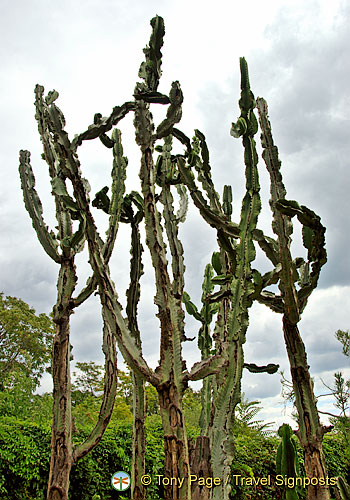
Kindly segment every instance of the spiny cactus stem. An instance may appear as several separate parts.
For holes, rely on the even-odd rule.
[[[61,263],[62,258],[57,249],[58,247],[58,243],[52,231],[50,232],[43,219],[43,210],[41,201],[35,189],[35,178],[30,163],[30,153],[27,151],[20,151],[20,164],[19,169],[25,206],[32,220],[32,224],[37,234],[38,239],[46,253],[57,263]]]
[[[273,216],[273,230],[278,237],[280,250],[280,260],[282,265],[281,278],[279,286],[286,305],[286,312],[289,318],[292,323],[297,323],[300,319],[297,295],[294,282],[292,259],[290,251],[291,235],[293,230],[293,226],[290,217],[284,215],[276,209],[275,205],[277,200],[284,199],[286,192],[280,171],[281,165],[278,155],[278,149],[274,144],[271,131],[271,126],[268,117],[267,102],[261,98],[257,98],[257,104],[262,135],[261,138],[264,150],[262,155],[271,178],[271,199],[270,203]]]
[[[282,268],[280,275],[280,285],[283,313],[283,328],[286,347],[289,360],[298,413],[298,419],[299,429],[297,433],[300,442],[303,448],[306,473],[308,477],[315,477],[322,480],[327,476],[325,460],[322,449],[322,440],[325,430],[320,423],[312,382],[307,361],[305,347],[299,332],[297,325],[300,319],[299,301],[295,286],[296,262],[292,260],[290,249],[292,226],[290,216],[298,213],[303,222],[309,221],[311,213],[306,211],[304,216],[302,209],[296,202],[288,202],[285,198],[286,192],[280,170],[281,163],[278,157],[278,151],[273,142],[266,101],[259,97],[257,101],[262,137],[263,157],[270,175],[271,183],[271,199],[270,203],[273,216],[273,229],[278,238],[280,253],[280,260]],[[308,500],[330,500],[329,487],[318,482],[315,487],[309,485],[307,496]],[[324,242],[321,237],[320,252],[320,261],[318,265],[324,263],[325,255],[323,251]]]
[[[109,225],[107,233],[107,238],[103,248],[103,258],[105,263],[108,264],[113,250],[117,235],[121,213],[123,198],[125,191],[126,168],[127,164],[126,158],[123,157],[123,150],[121,140],[121,133],[119,129],[114,129],[112,134],[113,144],[113,166],[111,174],[112,180],[112,195],[110,203],[110,210]],[[97,280],[95,276],[91,276],[88,280],[86,285],[81,291],[77,297],[72,299],[73,300],[72,304],[75,308],[82,303],[96,290],[97,284]]]
[[[118,106],[114,107],[111,114],[108,118],[104,118],[97,124],[94,123],[90,125],[86,131],[76,136],[72,142],[72,150],[76,150],[85,140],[89,140],[94,139],[107,132],[111,130],[113,126],[116,126],[119,122],[122,119],[131,111],[135,109],[135,102],[125,102],[122,106]]]
[[[173,197],[169,185],[164,185],[162,191],[161,200],[164,205],[164,212],[165,226],[172,258],[173,290],[174,297],[181,300],[184,286],[184,273],[185,269],[183,255],[183,248],[181,242],[178,237],[178,223],[174,212],[173,201]]]
[[[103,331],[103,350],[105,358],[105,365],[104,388],[102,403],[100,409],[99,418],[94,428],[82,444],[78,446],[74,449],[73,456],[74,462],[86,455],[100,442],[111,417],[115,401],[117,386],[117,359],[116,344],[114,339],[112,330],[106,322],[104,322]]]
[[[230,287],[232,294],[230,301],[231,307],[228,313],[228,347],[227,354],[229,362],[229,368],[221,372],[217,380],[217,389],[214,399],[214,405],[216,409],[210,432],[212,443],[213,475],[219,477],[227,477],[230,473],[230,466],[233,455],[232,418],[235,407],[240,400],[242,374],[244,362],[243,346],[248,325],[248,309],[252,303],[250,296],[253,290],[251,279],[251,263],[255,257],[255,251],[252,233],[256,228],[258,215],[261,207],[257,166],[258,159],[255,147],[254,135],[257,130],[257,123],[253,111],[255,105],[254,96],[250,90],[247,65],[242,57],[241,62],[241,75],[242,89],[240,102],[241,115],[237,123],[232,125],[231,134],[237,137],[241,134],[244,148],[244,154],[246,181],[246,193],[242,203],[241,218],[239,226],[239,240],[236,251],[231,254],[234,259],[230,264],[234,274]],[[230,489],[226,487],[213,490],[213,500],[228,500]],[[241,126],[245,125],[243,134]],[[223,332],[221,327],[218,332]]]
[[[146,493],[144,485],[142,483],[142,477],[145,472],[145,457],[146,447],[145,434],[145,382],[143,377],[133,372],[132,376],[133,390],[133,436],[131,476],[131,486],[133,499],[146,499]],[[141,348],[141,337],[138,325],[137,316],[137,310],[140,298],[140,279],[143,273],[142,256],[143,247],[142,249],[139,227],[139,221],[132,214],[131,221],[131,243],[130,280],[130,284],[126,293],[127,297],[127,303],[126,310],[127,314],[129,331],[134,337],[137,345]]]
[[[178,158],[178,166],[183,181],[189,190],[190,194],[195,205],[199,210],[205,221],[211,226],[216,229],[220,228],[224,233],[233,238],[237,238],[239,235],[239,230],[236,224],[227,221],[227,220],[211,210],[201,192],[197,187],[194,181],[193,176],[189,168],[185,166],[185,162],[183,158]]]
[[[204,134],[198,130],[195,130],[195,139],[198,143],[198,147],[194,141],[194,146],[196,146],[196,149],[200,148],[201,160],[198,154],[194,155],[195,160],[194,166],[197,171],[198,175],[198,179],[201,183],[210,201],[210,206],[213,211],[219,214],[225,219],[225,215],[223,209],[221,205],[219,196],[215,189],[212,179],[211,174],[211,168],[209,162],[209,151],[206,142]]]
[[[144,214],[146,234],[146,243],[149,249],[155,274],[156,291],[155,302],[161,327],[160,364],[157,370],[163,383],[157,385],[162,422],[164,431],[165,473],[167,477],[184,478],[183,488],[170,486],[165,489],[165,500],[190,500],[190,469],[186,431],[183,418],[182,399],[185,386],[183,382],[182,340],[184,336],[183,311],[180,297],[175,297],[173,291],[167,267],[166,248],[163,239],[159,213],[156,204],[155,188],[156,174],[153,161],[154,129],[152,117],[147,104],[139,99],[136,104],[134,123],[137,143],[140,147],[142,156],[140,174],[141,184],[144,201]],[[146,82],[137,84],[134,95],[147,91],[157,91],[160,74],[162,40],[164,29],[162,19],[157,17],[152,22],[153,30],[150,41],[150,47],[144,50],[146,60],[141,64],[139,75]],[[177,84],[172,87],[170,98],[171,103],[166,118],[157,129],[158,137],[168,136],[173,126],[181,117],[181,109],[182,95]],[[173,247],[175,265],[181,264],[179,257],[183,252],[178,244],[177,234],[171,230],[170,239],[177,248]],[[165,215],[168,224],[172,224],[171,217],[170,196],[165,199],[166,206]],[[175,411],[177,418],[172,418]]]
[[[181,393],[182,362],[181,347],[181,342],[183,335],[183,322],[178,320],[183,314],[180,302],[173,296],[171,283],[167,268],[167,262],[160,221],[160,217],[155,202],[154,180],[155,176],[153,159],[150,148],[146,150],[142,157],[140,174],[144,203],[146,234],[146,242],[150,250],[155,276],[157,293],[155,298],[155,302],[158,308],[158,315],[161,327],[160,368],[161,376],[165,382],[174,376],[174,384],[178,385],[177,390]]]

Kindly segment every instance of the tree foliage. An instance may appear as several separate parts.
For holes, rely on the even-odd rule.
[[[23,384],[23,376],[28,381],[33,389],[38,385],[45,368],[50,361],[52,340],[55,330],[52,320],[45,314],[36,314],[35,310],[22,300],[18,298],[9,296],[5,297],[3,293],[0,293],[0,389],[9,389],[19,384]]]
[[[72,390],[77,389],[84,393],[89,392],[93,397],[103,390],[103,366],[99,365],[92,361],[88,362],[77,362],[76,367],[80,372],[73,372],[73,374],[76,378],[74,384],[72,384]]]
[[[344,355],[350,357],[350,337],[349,330],[345,331],[341,330],[336,330],[338,331],[334,334],[339,342],[341,342]]]

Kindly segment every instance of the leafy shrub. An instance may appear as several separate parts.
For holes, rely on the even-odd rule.
[[[29,421],[22,421],[13,417],[0,417],[0,499],[5,500],[45,500],[49,469],[51,435],[49,426]],[[114,472],[121,470],[131,473],[132,439],[132,424],[128,421],[117,424],[112,422],[107,429],[99,445],[72,468],[70,488],[70,500],[90,500],[99,497],[104,500],[125,500],[130,498],[130,490],[126,491],[123,496],[111,487],[111,478]],[[257,430],[248,428],[236,436],[231,478],[232,491],[231,498],[235,500],[281,500],[283,489],[274,485],[276,475],[275,462],[277,448],[279,440],[275,437],[265,436]],[[163,432],[160,415],[153,415],[146,418],[146,472],[154,479],[147,489],[147,500],[160,500],[163,496],[162,488],[157,485],[155,476],[164,474]],[[344,443],[339,435],[329,434],[324,437],[324,450],[330,478],[341,474],[349,483],[350,479],[350,464],[344,450]],[[234,476],[245,478],[271,478],[270,485],[251,486],[234,480]],[[83,442],[89,432],[89,428],[81,428],[75,439],[76,443]],[[298,444],[298,452],[303,475],[304,474],[301,448]]]
[[[235,449],[233,463],[231,469],[231,498],[235,500],[256,500],[260,499],[267,500],[281,500],[282,490],[274,485],[274,481],[276,476],[276,467],[275,462],[276,452],[279,440],[275,437],[265,436],[260,432],[250,428],[246,433],[237,435],[235,439]],[[257,485],[257,486],[246,484],[247,477],[258,479],[259,478],[270,478],[270,485]]]
[[[34,500],[44,500],[46,497],[46,490],[48,478],[50,454],[50,430],[47,428],[43,428],[32,422],[23,422],[13,417],[2,417],[0,420],[0,491],[2,500],[21,500],[25,499]]]

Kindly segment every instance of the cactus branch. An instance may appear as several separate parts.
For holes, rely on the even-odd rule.
[[[325,460],[322,449],[322,439],[326,430],[320,423],[305,347],[297,325],[302,311],[311,292],[317,283],[319,272],[326,259],[326,253],[324,247],[324,229],[320,222],[319,217],[310,210],[294,201],[285,200],[286,191],[284,186],[280,169],[281,165],[278,155],[278,151],[273,141],[266,100],[258,97],[257,102],[260,124],[262,132],[261,139],[263,150],[263,158],[270,176],[271,184],[271,196],[270,205],[273,216],[273,230],[277,236],[279,245],[279,254],[281,266],[279,285],[283,312],[283,325],[284,337],[289,360],[298,413],[298,420],[299,428],[297,434],[304,453],[305,469],[308,477],[314,477],[318,479],[316,486],[308,486],[307,500],[330,500],[329,488],[324,479],[327,475]],[[291,236],[293,229],[291,217],[296,215],[303,226],[303,242],[308,251],[308,263],[313,262],[313,278],[309,277],[303,259],[292,260],[290,249]],[[295,282],[299,280],[300,287],[300,296],[296,289]]]
[[[188,374],[184,374],[184,382],[189,380],[193,381],[200,380],[210,375],[217,374],[223,367],[227,365],[227,361],[221,355],[217,355],[203,360],[194,364],[192,368]]]
[[[189,167],[185,167],[185,160],[178,156],[178,167],[183,182],[187,187],[194,203],[200,212],[205,221],[211,226],[216,229],[222,229],[223,233],[230,237],[235,238],[239,237],[239,230],[236,224],[228,221],[227,219],[212,211],[209,205],[196,185],[193,175]]]
[[[125,182],[126,176],[127,158],[123,156],[123,150],[121,140],[121,133],[119,129],[114,129],[112,134],[113,146],[113,166],[111,174],[112,180],[112,195],[108,205],[109,220],[109,224],[107,232],[107,237],[103,247],[103,255],[104,261],[108,264],[113,250],[117,235],[122,210],[123,198],[125,191]],[[92,275],[87,281],[86,285],[81,291],[77,297],[73,299],[74,308],[78,306],[86,300],[96,289],[97,285],[97,279]]]
[[[32,220],[33,228],[35,229],[38,238],[46,253],[57,263],[61,263],[61,256],[58,252],[58,243],[53,232],[49,230],[44,221],[42,205],[39,197],[35,189],[35,178],[30,163],[30,152],[21,150],[20,153],[20,164],[19,169],[21,180],[21,184],[24,198],[25,206]]]
[[[279,365],[270,363],[268,365],[264,366],[257,366],[256,364],[252,363],[244,363],[242,368],[246,368],[249,372],[254,373],[266,373],[273,374],[277,372],[279,368]]]
[[[97,422],[94,428],[84,442],[73,450],[73,460],[76,461],[88,454],[101,440],[104,432],[110,420],[113,410],[117,386],[117,355],[115,343],[112,332],[108,324],[105,321],[103,329],[103,350],[105,357],[105,367],[104,388],[103,397]]]
[[[79,146],[86,140],[91,140],[101,136],[110,130],[122,119],[129,113],[127,112],[134,110],[135,106],[135,102],[126,102],[121,106],[117,106],[113,108],[111,115],[107,118],[101,118],[99,122],[91,124],[86,131],[80,134],[75,136],[73,140],[71,145],[74,151]]]

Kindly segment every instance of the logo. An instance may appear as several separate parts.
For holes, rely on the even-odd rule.
[[[122,471],[118,471],[112,476],[111,483],[114,489],[118,491],[123,491],[127,490],[130,486],[131,480],[130,481],[130,476],[126,473]]]

